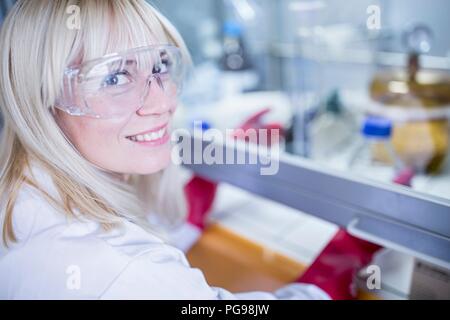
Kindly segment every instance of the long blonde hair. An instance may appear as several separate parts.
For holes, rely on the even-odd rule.
[[[172,24],[155,9],[144,0],[41,0],[35,1],[19,0],[12,9],[3,23],[0,38],[1,57],[0,64],[0,106],[6,123],[1,133],[0,152],[0,213],[3,225],[1,233],[5,244],[16,239],[12,224],[13,209],[19,191],[25,182],[38,189],[54,207],[68,215],[75,216],[75,209],[88,219],[101,223],[106,229],[119,225],[123,218],[145,225],[146,221],[145,215],[150,211],[159,213],[169,221],[176,221],[185,214],[185,206],[181,183],[173,182],[174,172],[170,167],[162,172],[146,176],[134,176],[127,184],[98,169],[81,156],[59,128],[51,111],[60,92],[64,69],[80,57],[84,61],[129,48],[157,43],[171,43],[180,47],[187,63],[190,59],[185,44]],[[31,162],[38,164],[50,175],[59,194],[57,198],[51,196],[35,181],[24,173]],[[78,14],[79,24],[69,25],[70,14]]]

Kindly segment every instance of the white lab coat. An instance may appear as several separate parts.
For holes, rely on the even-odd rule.
[[[124,221],[122,229],[105,233],[96,222],[71,220],[54,209],[39,192],[29,186],[23,186],[17,199],[13,215],[13,225],[18,241],[7,248],[0,245],[0,299],[329,299],[328,295],[316,286],[311,285],[291,284],[273,293],[263,292],[253,292],[233,294],[226,290],[209,286],[200,270],[191,268],[182,251],[168,244],[129,221]],[[40,169],[35,166],[32,173],[46,191],[54,195],[56,191],[50,177]]]

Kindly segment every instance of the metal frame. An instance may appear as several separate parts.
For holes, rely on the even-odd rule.
[[[432,196],[422,194],[405,187],[383,183],[374,182],[318,167],[318,165],[309,160],[281,153],[279,157],[279,170],[276,175],[264,176],[260,174],[261,164],[231,164],[227,165],[215,164],[183,164],[198,174],[217,181],[222,181],[328,221],[347,229],[352,234],[387,247],[402,251],[435,264],[450,269],[450,201]],[[215,144],[214,148],[222,148],[223,155],[230,147],[235,155],[243,152],[247,158],[251,153],[257,152],[256,148],[239,144],[233,148],[224,144]],[[202,141],[202,137],[192,138],[192,145],[199,143],[205,147],[213,142]]]

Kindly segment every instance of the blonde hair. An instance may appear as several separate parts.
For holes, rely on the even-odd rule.
[[[146,214],[151,211],[160,213],[167,221],[178,221],[185,213],[184,196],[181,183],[173,182],[174,172],[172,167],[155,174],[144,176],[133,176],[128,183],[119,180],[97,168],[81,156],[59,128],[51,111],[61,90],[64,69],[72,63],[88,60],[125,49],[158,43],[171,43],[181,48],[186,62],[190,61],[189,54],[183,41],[173,25],[154,8],[143,0],[41,0],[35,1],[19,0],[8,15],[3,24],[0,36],[1,60],[0,71],[0,105],[5,121],[0,144],[0,213],[3,221],[2,236],[4,242],[16,241],[12,223],[14,204],[24,182],[38,189],[54,207],[70,216],[75,217],[75,210],[88,219],[99,222],[106,229],[119,225],[123,218],[146,226]],[[32,177],[28,177],[25,173],[31,162],[38,164],[51,176],[59,195],[59,200],[46,193]],[[67,8],[79,8],[79,28],[71,28],[68,24],[70,13]]]

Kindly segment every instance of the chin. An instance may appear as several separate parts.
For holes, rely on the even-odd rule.
[[[170,166],[171,162],[171,160],[170,153],[168,153],[164,155],[159,155],[159,156],[144,160],[134,166],[131,171],[135,174],[144,175],[152,174],[160,171],[165,169]]]

